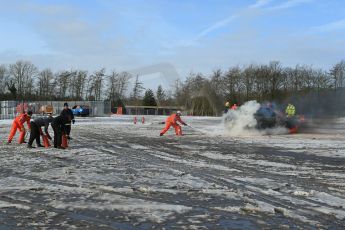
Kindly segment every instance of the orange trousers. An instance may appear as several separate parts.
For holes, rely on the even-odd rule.
[[[167,122],[165,127],[161,132],[161,134],[163,134],[167,132],[170,128],[172,126],[173,126],[175,130],[175,134],[178,135],[182,135],[182,130],[181,126],[176,123],[168,122]]]
[[[26,132],[21,130],[20,126],[17,122],[13,122],[10,133],[8,138],[8,142],[11,142],[17,131],[18,129],[20,133],[20,134],[18,142],[20,143],[20,144],[24,142],[25,134]]]

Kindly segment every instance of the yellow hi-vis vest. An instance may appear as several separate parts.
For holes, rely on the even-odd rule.
[[[291,104],[289,104],[286,109],[286,114],[289,116],[294,116],[295,114],[295,106]]]

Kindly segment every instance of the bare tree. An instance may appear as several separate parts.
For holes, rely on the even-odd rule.
[[[223,84],[222,80],[222,76],[223,74],[221,69],[217,69],[215,70],[214,70],[211,76],[211,80],[210,82],[212,89],[216,90],[218,91],[220,95],[224,95],[224,92],[221,90],[223,89],[222,84]]]
[[[109,86],[108,91],[108,98],[109,100],[114,101],[119,99],[123,99],[125,91],[126,91],[128,85],[129,77],[130,79],[130,74],[126,72],[118,73],[116,71],[112,71],[112,72],[108,79]]]
[[[225,96],[227,99],[231,99],[233,101],[237,101],[239,98],[239,87],[241,76],[241,70],[238,66],[228,69],[230,70],[226,72],[223,78],[223,88],[225,95]]]
[[[253,65],[251,65],[245,69],[242,74],[243,78],[243,85],[245,89],[245,100],[248,100],[252,98],[253,97],[252,93],[253,94],[255,90],[255,68],[257,68]]]
[[[330,78],[326,72],[320,69],[316,70],[313,70],[314,81],[314,85],[313,85],[316,89],[318,93],[322,89],[326,89],[330,87],[331,86],[331,82]]]
[[[46,69],[42,71],[41,71],[38,76],[38,84],[39,90],[38,88],[38,93],[41,98],[50,98],[53,96],[54,90],[54,77],[53,73],[50,69]]]
[[[166,94],[162,86],[160,85],[159,85],[156,92],[157,104],[160,106],[162,106],[166,100],[167,98]]]
[[[66,98],[67,96],[67,92],[69,85],[69,78],[71,74],[69,71],[64,71],[62,72],[57,74],[56,77],[56,84],[58,88],[58,97],[62,99]]]
[[[9,80],[8,71],[5,65],[0,65],[0,95],[1,95],[5,94],[6,90],[6,84]]]
[[[89,100],[95,100],[95,97],[93,95],[95,84],[94,86],[95,79],[94,81],[95,76],[93,75],[89,75],[88,77],[87,75],[86,88],[86,99]]]
[[[76,99],[76,94],[77,80],[76,82],[77,75],[77,71],[69,71],[68,84],[68,97],[71,98]]]
[[[139,103],[140,105],[139,101],[142,95],[141,95],[144,89],[143,84],[143,83],[139,81],[139,77],[137,74],[134,84],[133,90],[131,94],[131,99],[134,103],[138,105]]]
[[[330,72],[334,79],[334,87],[335,89],[344,87],[345,83],[345,60],[343,60],[338,63],[334,65]]]
[[[271,97],[270,99],[273,99],[277,97],[278,96],[278,92],[281,88],[283,83],[283,69],[279,61],[273,61],[269,63],[268,69],[268,73],[267,77],[268,77],[269,88],[269,92]]]
[[[118,85],[119,73],[118,74],[115,70],[109,75],[108,80],[109,84],[108,93],[108,98],[110,101],[114,101],[119,97],[117,89]]]
[[[184,84],[183,83],[180,79],[176,79],[178,80],[175,80],[174,84],[173,88],[174,87],[173,91],[172,96],[174,99],[175,104],[179,105],[183,105],[184,102],[183,97],[183,92],[182,92]]]
[[[34,78],[38,71],[38,69],[31,63],[27,61],[18,61],[14,64],[9,65],[9,71],[10,75],[14,81],[15,85],[16,85],[17,91],[18,96],[22,97],[31,95],[32,93],[34,82]]]
[[[126,72],[121,72],[119,76],[118,87],[118,92],[120,97],[123,98],[125,95],[125,93],[127,90],[129,82],[129,79],[133,76],[130,73]]]
[[[17,89],[15,85],[15,84],[12,79],[7,82],[6,83],[7,88],[10,92],[12,97],[12,99],[17,99]]]
[[[90,75],[87,80],[86,89],[86,98],[89,100],[101,100],[102,98],[102,87],[104,82],[103,81],[106,76],[105,73],[105,69],[103,68],[100,70],[93,73],[95,74]]]
[[[87,78],[87,71],[85,71],[79,70],[77,73],[76,80],[76,84],[75,88],[76,94],[76,98],[80,100],[83,99],[84,90],[85,86],[85,82]]]
[[[83,93],[87,76],[87,71],[84,71],[81,70],[77,71],[71,71],[69,75],[69,97],[70,97],[76,100],[82,100],[83,98]]]

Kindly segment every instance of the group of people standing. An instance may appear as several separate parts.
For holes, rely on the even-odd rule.
[[[296,109],[294,105],[290,103],[289,102],[285,110],[285,112],[287,117],[291,117],[295,116],[296,112]],[[238,105],[237,102],[236,102],[232,104],[228,101],[225,104],[224,113],[226,113],[230,110],[236,110],[238,109]],[[268,102],[267,107],[272,107],[272,105],[273,104],[269,103]]]
[[[228,101],[225,103],[225,106],[224,113],[226,113],[230,110],[237,110],[238,106],[237,102],[232,104]]]
[[[71,127],[71,123],[75,124],[74,116],[72,110],[68,108],[68,103],[64,103],[64,108],[61,112],[59,116],[53,117],[51,113],[46,117],[39,117],[31,120],[32,115],[32,111],[28,111],[27,113],[23,113],[19,115],[14,119],[8,139],[8,144],[11,144],[13,138],[18,130],[20,131],[19,144],[26,143],[28,148],[36,148],[33,146],[33,142],[36,141],[36,147],[44,147],[41,143],[41,136],[50,140],[52,140],[48,130],[50,124],[52,128],[54,133],[54,148],[63,149],[62,142],[62,138],[64,134],[67,139],[71,139],[70,135]],[[168,117],[165,123],[166,125],[164,129],[160,132],[160,136],[163,136],[172,126],[175,130],[175,134],[179,136],[183,136],[181,126],[176,122],[178,122],[186,126],[187,124],[181,120],[181,111],[177,111],[177,112]],[[28,128],[30,132],[29,142],[25,141],[26,130],[23,123],[27,123]],[[42,127],[44,127],[44,132],[42,131]]]
[[[46,117],[39,117],[32,120],[32,111],[28,111],[27,113],[23,113],[16,117],[13,122],[7,144],[10,144],[18,129],[20,133],[19,140],[19,144],[26,143],[28,148],[36,148],[31,145],[36,141],[36,147],[45,147],[41,144],[40,137],[45,135],[48,139],[52,140],[48,130],[50,124],[52,128],[54,133],[54,148],[63,149],[62,142],[62,136],[65,135],[67,139],[70,139],[71,123],[75,123],[74,116],[72,110],[68,108],[68,103],[64,103],[64,108],[61,112],[59,116],[53,117],[51,113]],[[27,123],[28,128],[30,131],[30,137],[28,142],[25,141],[25,137],[26,131],[23,123]],[[44,127],[44,132],[43,134],[42,127]]]

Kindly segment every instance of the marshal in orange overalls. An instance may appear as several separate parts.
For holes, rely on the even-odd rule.
[[[23,114],[21,114],[15,118],[12,124],[12,126],[8,139],[8,143],[11,143],[12,140],[17,131],[17,128],[20,132],[19,143],[24,143],[25,134],[26,132],[23,124],[26,122],[29,129],[31,128],[30,123],[31,116],[25,113]]]
[[[233,104],[230,109],[233,110],[237,110],[238,108],[237,104]]]
[[[167,118],[166,123],[166,125],[164,129],[160,132],[160,136],[164,135],[170,128],[172,126],[173,126],[175,130],[175,134],[178,135],[182,136],[182,131],[181,127],[177,122],[177,121],[184,125],[186,125],[186,123],[182,121],[180,117],[180,113],[175,113],[177,114],[173,114]]]

